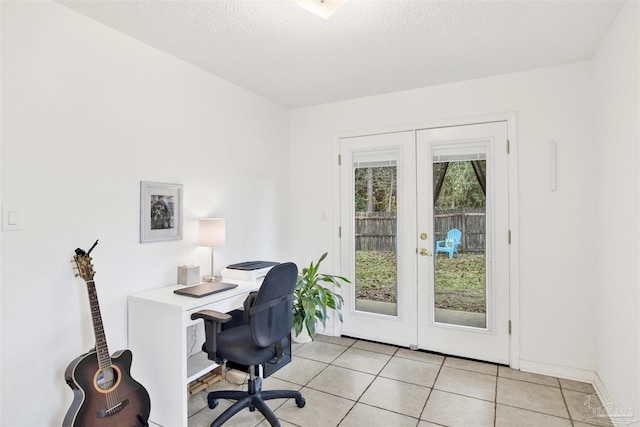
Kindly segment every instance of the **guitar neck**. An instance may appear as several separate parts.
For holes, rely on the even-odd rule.
[[[108,348],[101,315],[95,283],[92,279],[86,282],[89,296],[91,313],[96,343],[96,349],[99,365],[101,369],[105,369],[111,365],[111,357]]]

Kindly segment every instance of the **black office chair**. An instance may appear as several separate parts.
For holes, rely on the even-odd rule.
[[[300,392],[291,390],[262,390],[262,379],[256,371],[259,366],[269,363],[276,363],[282,356],[283,348],[290,345],[289,340],[293,321],[292,302],[298,271],[294,263],[283,263],[275,266],[269,271],[254,299],[249,309],[245,303],[245,315],[249,323],[223,330],[221,324],[231,321],[233,316],[209,310],[205,310],[192,314],[191,319],[204,318],[206,339],[203,349],[207,352],[209,359],[220,363],[227,361],[248,366],[250,375],[247,391],[215,391],[208,394],[208,405],[212,409],[218,405],[218,399],[232,399],[237,401],[213,421],[211,427],[221,426],[235,414],[247,407],[253,412],[257,408],[273,427],[280,427],[279,421],[264,401],[281,398],[295,398],[297,406],[301,408],[305,406],[305,401]]]

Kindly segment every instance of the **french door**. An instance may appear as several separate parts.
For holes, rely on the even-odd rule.
[[[509,224],[507,127],[505,122],[491,123],[420,130],[416,134],[418,237],[417,275],[418,279],[418,347],[455,355],[508,364],[509,359]],[[454,204],[464,197],[454,192],[463,192],[467,186],[465,202],[474,206],[460,209],[447,209],[446,204]],[[459,243],[449,237],[450,230],[458,230],[462,233]],[[443,188],[448,179],[450,194],[443,194]]]
[[[367,339],[501,363],[509,363],[509,224],[507,130],[506,121],[480,124],[426,129],[341,139],[341,257],[342,273],[354,282],[342,290],[345,301],[342,334]]]
[[[341,257],[342,273],[351,279],[352,284],[343,287],[344,302],[342,334],[346,335],[404,346],[413,346],[416,342],[417,325],[415,233],[416,228],[415,131],[346,138],[341,141],[341,213]]]

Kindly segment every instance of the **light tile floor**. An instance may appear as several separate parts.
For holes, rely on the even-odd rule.
[[[315,342],[293,346],[293,362],[263,381],[263,389],[300,389],[307,404],[300,410],[293,400],[273,400],[268,403],[284,427],[353,427],[357,426],[376,427],[490,426],[503,427],[570,427],[611,426],[610,420],[593,417],[602,406],[591,384],[517,371],[506,367],[353,339],[318,335]],[[189,403],[189,427],[207,427],[232,402],[222,401],[214,411],[207,407],[205,391],[192,396]],[[231,427],[269,426],[260,413],[245,409],[226,424]],[[230,372],[225,381],[216,384],[208,390],[240,388],[247,376]]]

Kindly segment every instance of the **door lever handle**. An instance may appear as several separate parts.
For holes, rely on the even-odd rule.
[[[427,256],[432,257],[430,256],[434,255],[425,248],[420,248],[420,252],[419,250],[420,255],[425,256]]]

